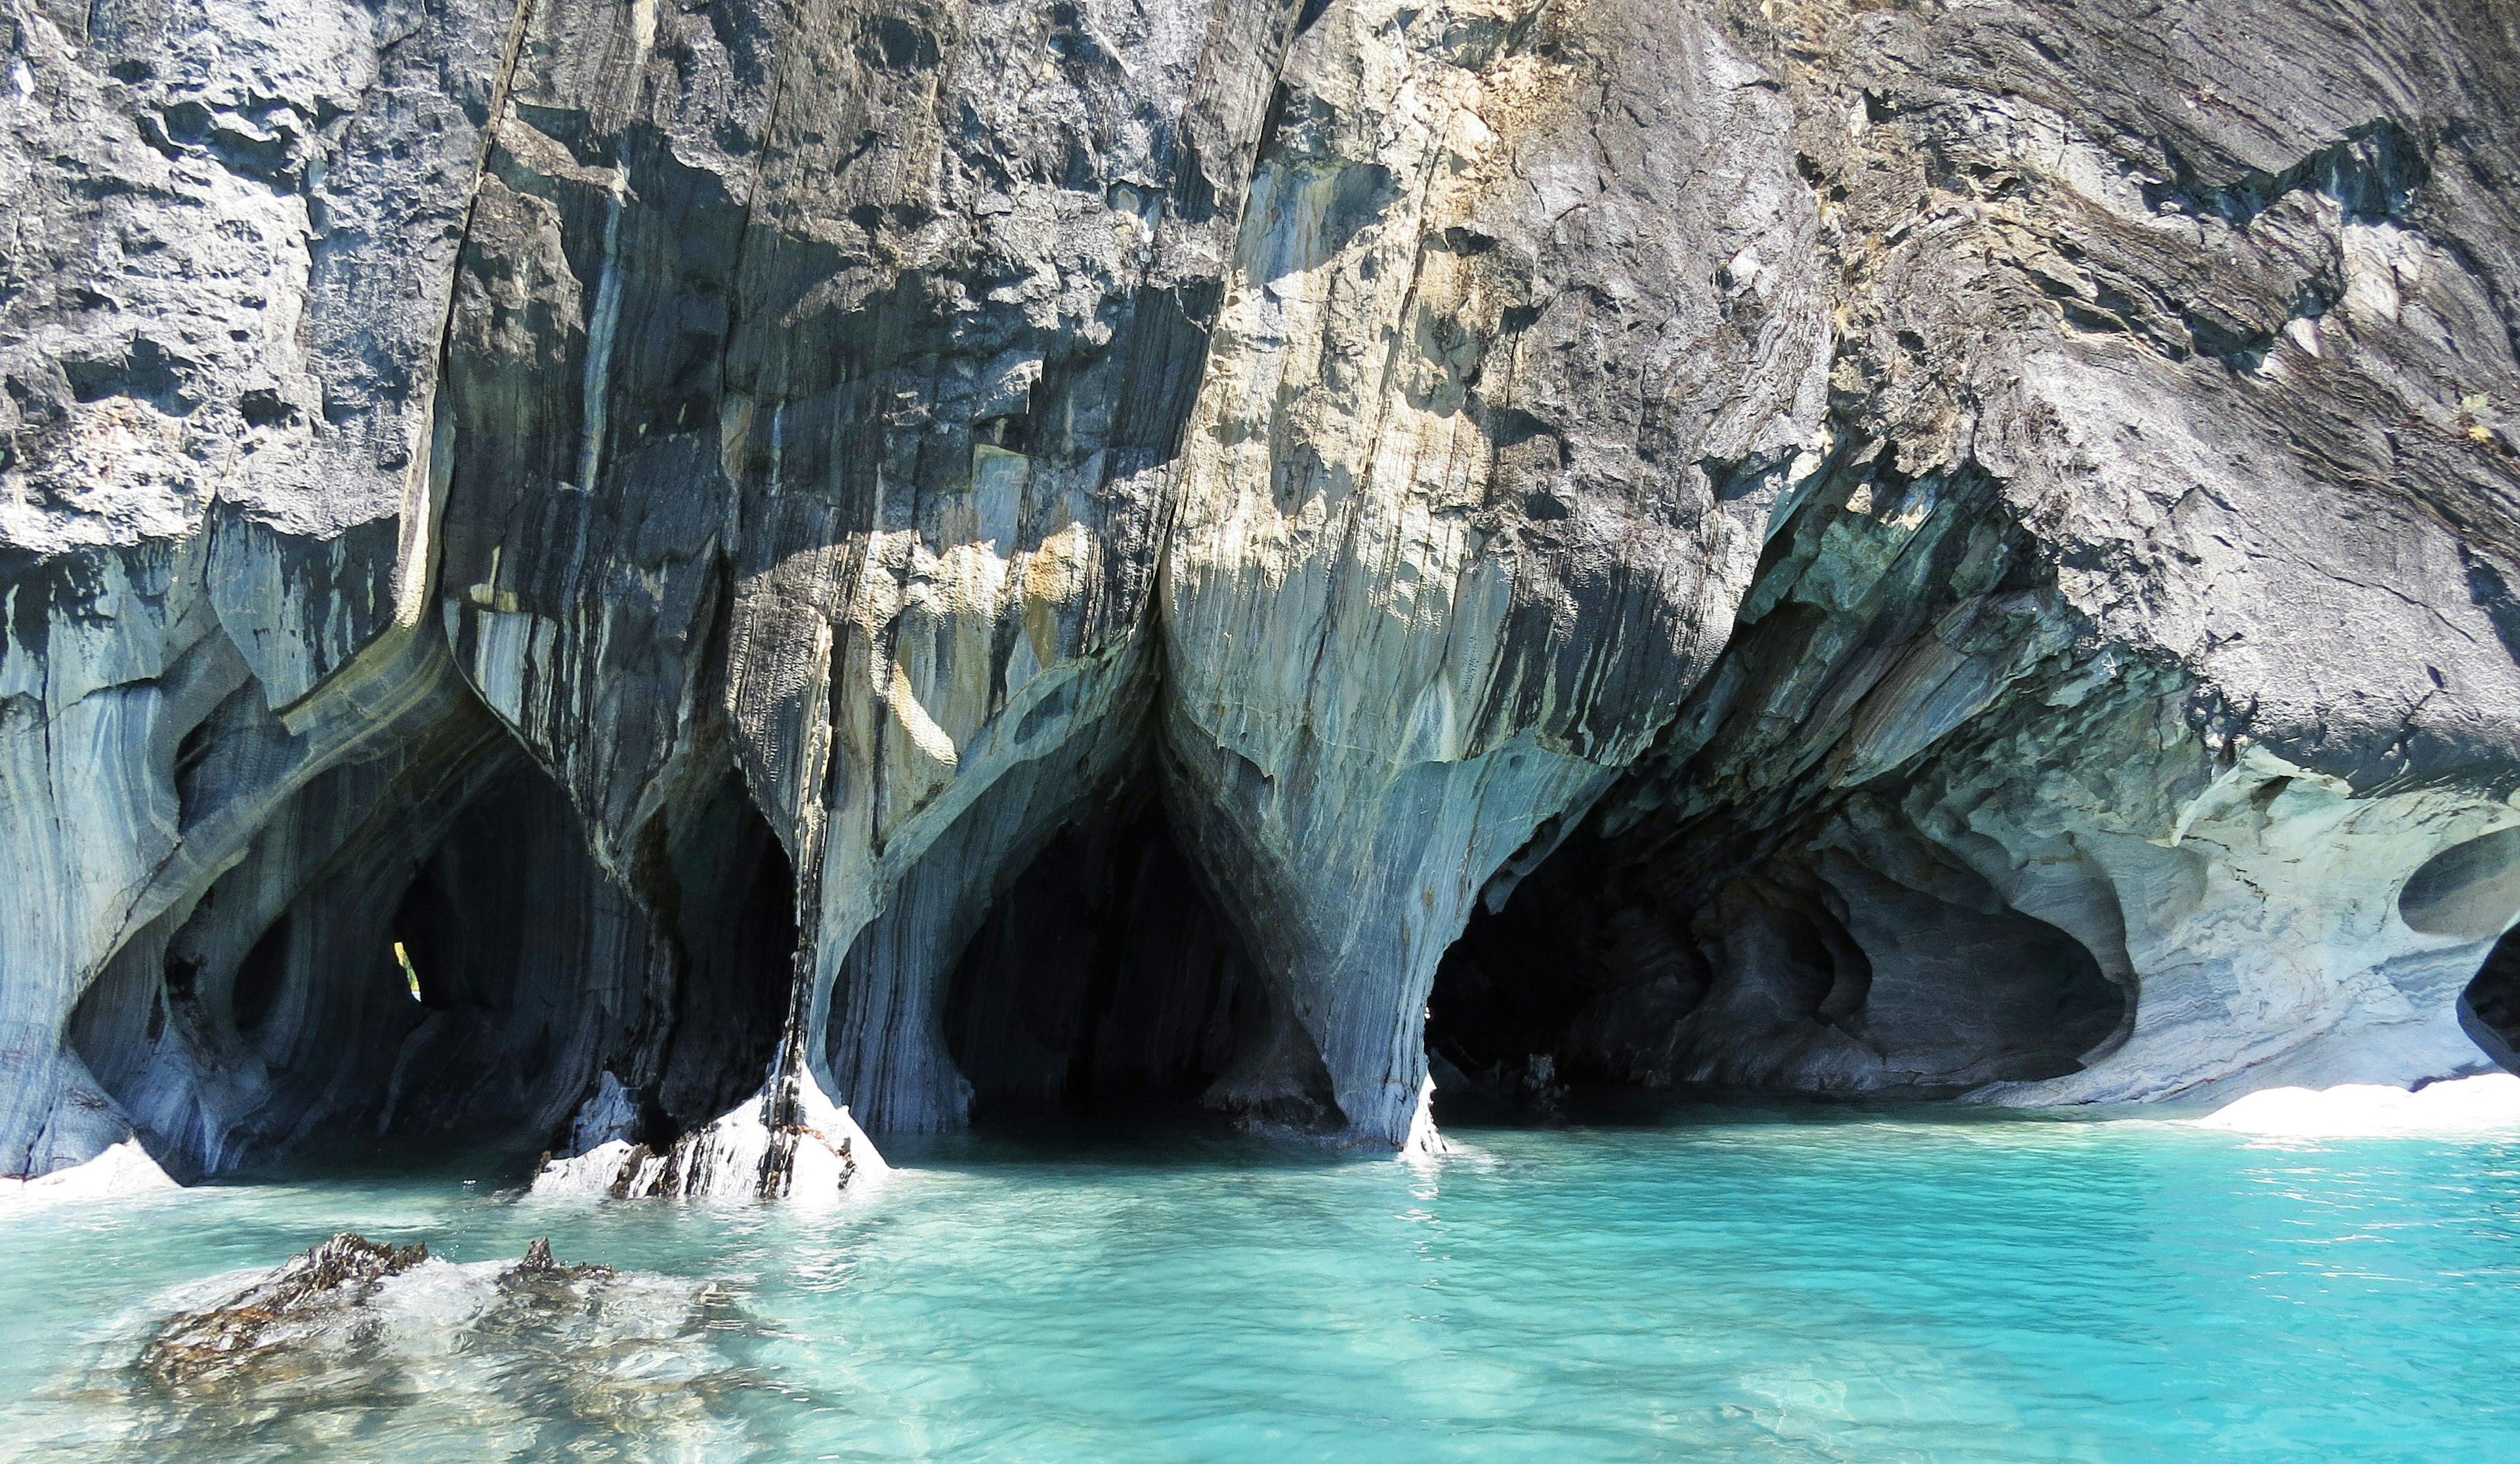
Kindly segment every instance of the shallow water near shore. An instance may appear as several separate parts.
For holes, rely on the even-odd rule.
[[[0,1456],[52,1458],[468,1457],[1118,1460],[2498,1459],[2520,1454],[2509,1360],[2520,1353],[2520,1136],[2271,1142],[2171,1123],[2065,1121],[1934,1109],[1708,1108],[1639,1127],[1455,1131],[1467,1152],[1423,1164],[1343,1157],[1210,1133],[958,1139],[890,1145],[899,1173],[838,1211],[516,1201],[496,1162],[449,1160],[421,1175],[217,1186],[110,1207],[30,1206],[0,1213]],[[539,1234],[563,1258],[721,1284],[724,1301],[683,1322],[670,1366],[637,1351],[591,1348],[567,1377],[504,1353],[510,1339],[467,1336],[392,1382],[303,1403],[218,1397],[152,1400],[130,1362],[178,1289],[285,1258],[342,1228],[467,1262],[516,1257]]]

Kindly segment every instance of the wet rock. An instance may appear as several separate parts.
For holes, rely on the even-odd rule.
[[[352,1327],[351,1313],[375,1294],[378,1284],[428,1260],[426,1244],[393,1247],[346,1231],[317,1245],[259,1281],[209,1308],[173,1316],[143,1352],[139,1367],[153,1382],[168,1388],[223,1382],[280,1355],[273,1350],[304,1344],[324,1330]],[[540,1266],[552,1264],[547,1244],[537,1240]],[[533,1252],[519,1269],[536,1267]]]
[[[127,1198],[178,1189],[177,1183],[146,1152],[136,1139],[125,1139],[110,1146],[95,1158],[32,1178],[0,1176],[0,1201],[13,1200],[39,1203],[54,1201],[87,1201]]]
[[[539,1237],[519,1261],[458,1264],[428,1257],[425,1245],[391,1246],[344,1232],[242,1286],[233,1278],[195,1287],[183,1309],[158,1326],[133,1362],[127,1441],[150,1452],[171,1442],[193,1450],[310,1447],[385,1416],[421,1438],[456,1426],[491,1456],[518,1457],[603,1441],[637,1441],[650,1449],[743,1452],[741,1428],[723,1416],[722,1395],[736,1385],[732,1366],[711,1342],[710,1323],[725,1321],[726,1301],[712,1285],[560,1263]]]
[[[538,1196],[567,1196],[792,1199],[809,1203],[834,1200],[857,1181],[885,1173],[888,1167],[845,1108],[832,1103],[809,1073],[800,1066],[774,1080],[759,1095],[708,1124],[657,1147],[624,1138],[607,1138],[561,1159],[547,1156],[529,1188]]]
[[[715,1338],[734,1318],[714,1285],[554,1260],[548,1240],[534,1240],[521,1259],[457,1264],[431,1257],[423,1245],[382,1245],[359,1235],[338,1235],[269,1273],[199,1284],[140,1347],[118,1408],[104,1393],[95,1399],[123,1442],[144,1454],[327,1449],[389,1420],[408,1438],[465,1437],[475,1453],[515,1460],[572,1449],[629,1449],[672,1456],[744,1456],[743,1435],[725,1402],[740,1377]]]
[[[430,1262],[426,1244],[392,1246],[344,1231],[212,1304],[169,1317],[140,1354],[139,1369],[154,1385],[170,1390],[201,1389],[321,1368],[341,1359],[323,1355],[330,1350],[370,1348],[404,1291],[416,1291],[438,1273],[426,1272],[388,1297],[385,1284]],[[545,1237],[536,1237],[518,1262],[457,1266],[438,1262],[439,1269],[471,1286],[487,1279],[487,1309],[469,1324],[489,1332],[512,1333],[520,1326],[556,1322],[570,1310],[599,1306],[601,1286],[619,1279],[619,1271],[598,1264],[561,1264]]]

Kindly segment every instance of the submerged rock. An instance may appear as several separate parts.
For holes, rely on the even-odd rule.
[[[140,1368],[153,1382],[168,1387],[218,1383],[285,1355],[276,1350],[317,1343],[323,1334],[357,1327],[355,1309],[372,1300],[379,1284],[429,1259],[424,1243],[394,1248],[346,1231],[321,1243],[243,1290],[207,1308],[172,1317],[142,1353]],[[541,1264],[551,1264],[547,1244],[539,1243]]]
[[[402,1438],[463,1439],[472,1457],[520,1457],[628,1444],[651,1456],[741,1457],[742,1429],[722,1415],[721,1395],[736,1385],[732,1364],[714,1346],[709,1328],[727,1305],[713,1285],[556,1261],[546,1240],[536,1238],[520,1261],[458,1264],[429,1257],[425,1245],[392,1246],[344,1232],[241,1286],[234,1278],[202,1286],[148,1339],[133,1366],[134,1436],[143,1443],[179,1442],[193,1450],[317,1446],[353,1436],[389,1414]]]

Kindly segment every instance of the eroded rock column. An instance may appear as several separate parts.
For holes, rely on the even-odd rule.
[[[1189,841],[1280,990],[1282,1039],[1217,1086],[1218,1100],[1380,1144],[1426,1143],[1419,1019],[1435,964],[1491,873],[1551,820],[1581,808],[1649,738],[1712,657],[1751,570],[1778,474],[1818,418],[1825,330],[1807,266],[1813,204],[1791,171],[1786,117],[1752,67],[1693,16],[1647,4],[1395,6],[1332,3],[1296,43],[1240,231],[1205,385],[1185,445],[1180,509],[1166,568],[1164,740]]]

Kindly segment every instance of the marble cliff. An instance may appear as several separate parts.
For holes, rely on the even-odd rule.
[[[2481,0],[0,0],[0,1174],[46,1175],[131,1139],[181,1179],[272,1161],[343,1134],[546,1133],[570,1182],[628,1193],[837,1187],[873,1157],[859,1133],[951,1129],[979,1111],[1182,1101],[1359,1146],[1428,1147],[1437,1087],[1535,1098],[1566,1083],[1926,1093],[2019,1105],[2216,1098],[2271,1084],[2410,1083],[2490,1069],[2520,1031],[2520,11]]]

